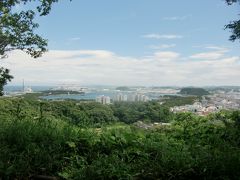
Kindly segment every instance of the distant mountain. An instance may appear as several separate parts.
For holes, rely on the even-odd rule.
[[[186,95],[192,95],[199,96],[208,95],[209,93],[208,91],[202,88],[197,88],[190,87],[186,88],[182,88],[179,93],[179,94]]]
[[[130,91],[131,89],[129,87],[125,86],[119,86],[121,87],[117,87],[116,90],[125,91]]]

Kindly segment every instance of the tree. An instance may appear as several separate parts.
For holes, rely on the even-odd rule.
[[[21,50],[25,52],[35,58],[40,57],[43,53],[47,51],[47,40],[38,35],[33,32],[39,25],[33,21],[36,15],[37,14],[43,16],[48,15],[50,11],[53,3],[59,2],[56,0],[1,0],[0,3],[0,58],[7,58],[7,52],[14,50]],[[0,72],[0,95],[2,95],[3,86],[14,77],[9,74],[9,70],[1,67]],[[35,9],[31,10],[24,10],[17,12],[13,9],[17,5],[23,6],[29,3],[36,4]]]
[[[7,69],[5,69],[1,67],[0,70],[0,96],[4,95],[3,94],[3,86],[7,84],[8,81],[12,81],[10,80],[14,77],[10,75],[9,74],[9,70]]]
[[[240,20],[236,20],[229,23],[229,24],[225,26],[225,29],[231,29],[229,30],[233,33],[232,34],[229,39],[232,41],[234,41],[238,39],[240,40]],[[226,3],[229,5],[231,5],[235,3],[240,2],[240,0],[226,0]]]

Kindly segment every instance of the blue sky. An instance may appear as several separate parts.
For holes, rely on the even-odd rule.
[[[205,85],[239,85],[240,81],[238,80],[240,68],[239,57],[239,42],[231,43],[228,39],[231,33],[227,30],[224,30],[224,26],[231,21],[239,18],[240,5],[227,6],[223,0],[203,0],[199,1],[193,0],[173,0],[169,1],[159,0],[103,0],[99,1],[95,0],[74,0],[71,2],[65,0],[54,5],[54,6],[49,16],[36,18],[40,26],[37,32],[41,35],[49,40],[49,53],[38,60],[34,65],[32,61],[21,60],[29,58],[18,52],[13,53],[6,61],[6,66],[12,69],[12,72],[16,77],[12,84],[19,84],[22,78],[35,85],[42,84],[50,84],[73,83],[83,84],[130,85],[194,85],[198,86]],[[57,68],[44,71],[45,76],[40,76],[32,75],[35,66],[40,72],[39,67],[46,69],[44,65],[37,66],[37,63],[55,61],[56,65],[51,64]],[[80,69],[85,68],[82,74],[71,70],[79,65]],[[59,54],[65,56],[61,58],[65,63],[65,67],[59,66]],[[118,68],[119,64],[124,66],[121,72]],[[84,61],[88,62],[88,65],[81,66]],[[131,69],[131,66],[140,67],[137,69]],[[94,72],[97,72],[96,76],[92,76]],[[16,63],[13,59],[19,59]],[[191,69],[192,65],[197,67]],[[67,66],[70,72],[66,71]],[[92,68],[96,64],[96,69]],[[23,64],[18,65],[19,61]],[[67,58],[64,54],[68,54]],[[124,72],[128,69],[128,73]],[[86,77],[89,81],[85,81]],[[70,64],[74,61],[75,64]],[[145,61],[146,63],[140,64]]]
[[[238,18],[239,9],[238,5],[232,6],[228,6],[221,0],[203,0],[199,1],[193,0],[185,0],[181,1],[177,0],[170,1],[158,0],[123,0],[119,1],[113,0],[90,0],[86,1],[80,0],[74,0],[70,3],[66,0],[55,5],[50,15],[40,19],[40,25],[39,32],[49,40],[49,48],[52,49],[74,50],[79,49],[106,49],[124,55],[142,56],[153,51],[149,46],[163,44],[176,44],[174,50],[188,54],[202,50],[193,47],[207,44],[230,47],[235,54],[240,44],[228,42],[229,32],[224,30],[224,25],[230,21]],[[170,34],[184,36],[180,39],[149,39],[141,37],[146,34]]]

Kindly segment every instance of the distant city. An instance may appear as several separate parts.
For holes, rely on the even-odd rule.
[[[145,102],[149,101],[149,97],[143,94],[127,94],[129,95],[120,93],[116,95],[112,100],[112,101],[119,102]],[[109,96],[105,96],[104,95],[96,97],[96,102],[98,102],[104,104],[111,104],[111,98]]]
[[[212,91],[211,95],[203,96],[201,100],[198,101],[191,105],[179,106],[172,107],[170,110],[173,112],[191,112],[200,115],[207,115],[211,113],[218,112],[223,109],[230,110],[239,110],[240,108],[240,95],[239,88],[237,91],[232,89],[233,90],[220,90]]]
[[[62,85],[54,87],[34,86],[33,87],[27,86],[25,86],[24,82],[22,86],[6,86],[4,90],[5,96],[17,96],[25,94],[34,93],[42,93],[41,98],[49,100],[62,100],[66,99],[87,100],[95,101],[99,103],[107,105],[116,102],[138,102],[157,101],[161,104],[163,104],[167,96],[177,96],[186,97],[195,95],[199,98],[192,104],[188,104],[181,106],[174,106],[169,109],[174,113],[183,112],[189,112],[197,114],[202,116],[207,115],[211,113],[218,112],[223,109],[230,110],[240,110],[240,86],[232,87],[228,86],[224,87],[206,87],[202,88],[204,93],[207,92],[207,94],[192,94],[187,92],[182,93],[183,87],[127,87],[123,86],[119,87],[103,87],[105,86],[97,87],[84,87],[76,85]],[[198,91],[198,93],[201,92],[201,88],[196,88]]]

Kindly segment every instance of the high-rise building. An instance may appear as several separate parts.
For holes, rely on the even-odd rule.
[[[114,99],[116,101],[120,101],[118,102],[122,101],[126,101],[127,98],[125,94],[124,96],[121,92],[120,94],[117,94]]]
[[[111,102],[111,100],[109,96],[105,96],[104,95],[96,97],[96,102],[98,102],[102,104],[110,104]]]
[[[127,98],[128,101],[133,102],[135,101],[135,98],[136,94],[129,94]]]
[[[145,102],[149,101],[149,100],[148,96],[141,94],[127,94],[129,95],[119,93],[119,94],[116,95],[114,99],[114,101],[120,102],[124,101],[135,102]]]

